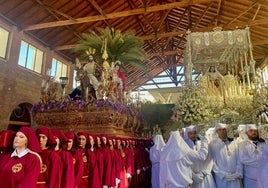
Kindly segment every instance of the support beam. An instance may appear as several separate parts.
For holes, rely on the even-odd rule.
[[[187,33],[187,30],[183,30],[185,31],[173,31],[164,33],[160,33],[155,36],[154,34],[141,36],[139,38],[143,40],[150,40],[160,38],[170,37],[181,36]],[[268,19],[260,19],[256,20],[253,20],[249,22],[245,23],[247,22],[241,23],[231,24],[225,27],[224,30],[240,28],[244,28],[247,26],[251,27],[252,26],[268,24]],[[52,49],[59,51],[62,50],[68,50],[73,48],[78,44],[70,44],[68,45],[57,46]],[[192,31],[190,32],[208,32],[213,30],[214,26],[209,26],[211,27],[201,28],[196,28]],[[258,41],[258,45],[260,45],[264,42],[261,41]],[[221,27],[223,27],[223,25],[218,25]],[[266,41],[265,44],[267,44]]]
[[[82,18],[78,18],[74,20],[65,20],[52,22],[37,24],[31,25],[24,28],[24,31],[34,30],[48,28],[63,26],[69,25],[86,23],[104,20],[118,18],[126,17],[136,15],[149,13],[153,12],[157,12],[163,10],[167,10],[180,7],[186,7],[190,5],[198,4],[201,4],[213,2],[217,2],[219,0],[191,0],[192,3],[190,4],[188,0],[183,0],[185,1],[170,3],[148,7],[146,9],[142,8],[112,13],[104,15],[91,16]]]

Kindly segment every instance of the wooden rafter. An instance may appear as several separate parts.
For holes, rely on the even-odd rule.
[[[258,4],[258,7],[252,19],[252,20],[256,20],[255,19],[258,14],[261,7],[261,4]]]
[[[40,0],[36,0],[36,2],[46,9],[50,14],[58,20],[60,20],[60,18],[53,12],[55,12],[60,15],[68,19],[73,20],[75,19],[59,11],[53,9],[46,5],[41,1]],[[67,29],[73,33],[74,35],[80,39],[81,39],[81,37],[79,33],[75,31],[70,27],[69,26],[65,26],[66,28]]]
[[[182,36],[187,33],[187,30],[183,30],[185,31],[174,31],[163,33],[159,33],[158,32],[157,37],[153,34],[141,36],[139,38],[145,41],[146,40],[151,40],[157,38],[171,37],[178,36]],[[256,20],[253,20],[247,23],[241,23],[231,24],[225,27],[227,28],[224,29],[229,29],[242,28],[248,26],[252,26],[268,24],[268,19],[260,19]],[[75,44],[69,44],[71,45],[67,45],[57,46],[52,49],[56,50],[65,50],[74,48],[77,45]],[[208,26],[210,27],[202,28],[196,28],[191,31],[193,32],[203,32],[210,31],[215,27],[213,26]],[[262,44],[262,41],[258,41],[259,45]],[[222,27],[224,26],[222,25],[218,25]],[[265,43],[266,45],[266,42]]]
[[[217,10],[215,19],[216,21],[215,25],[218,25],[218,19],[220,15],[221,11],[221,7],[224,0],[219,0]]]
[[[165,10],[171,9],[179,7],[185,7],[189,6],[189,1],[185,0],[184,1],[171,3],[160,5],[152,6],[145,9],[143,8],[139,8],[131,10],[116,12],[104,15],[91,16],[82,18],[78,18],[74,20],[65,20],[52,22],[37,24],[31,25],[24,28],[24,31],[34,30],[61,26],[77,24],[86,23],[104,20],[109,19],[119,18],[136,15],[143,14]],[[217,2],[217,0],[192,0],[192,4],[199,4],[213,2]]]
[[[176,25],[172,31],[176,31],[177,29],[177,28],[181,22],[187,11],[187,7],[185,10],[184,8],[184,11],[182,15],[180,16],[179,20],[176,24]],[[165,48],[166,46],[167,48],[167,44],[168,46],[170,39],[171,41],[172,36],[169,36],[166,42]]]
[[[253,2],[251,6],[246,9],[246,10],[241,13],[236,17],[234,18],[223,26],[224,28],[229,25],[233,23],[234,22],[243,15],[245,14],[254,7],[257,3],[258,2]]]
[[[100,14],[101,15],[105,17],[107,15],[105,13],[99,5],[93,0],[88,0],[91,4]],[[111,26],[107,20],[103,20],[108,27],[112,27]]]

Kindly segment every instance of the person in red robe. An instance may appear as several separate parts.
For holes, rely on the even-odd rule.
[[[13,151],[13,143],[16,132],[12,130],[2,130],[0,133],[0,154],[9,153]]]
[[[84,165],[82,166],[84,166],[83,170],[83,174],[82,178],[78,187],[81,188],[88,188],[89,186],[89,180],[90,176],[89,178],[90,169],[89,159],[88,144],[88,140],[89,136],[87,132],[79,132],[77,133],[78,141],[78,145],[79,149],[77,149],[81,152]]]
[[[126,174],[128,182],[128,186],[131,187],[131,183],[132,177],[134,174],[134,153],[130,147],[130,140],[128,139],[123,139],[122,142],[122,146],[123,150],[126,155]]]
[[[125,153],[122,147],[121,142],[121,138],[117,138],[116,141],[116,147],[115,151],[116,159],[116,173],[117,177],[116,178],[120,180],[119,184],[118,185],[119,188],[127,188],[128,186],[128,182],[126,178],[127,178],[126,173],[126,158],[127,158]]]
[[[89,159],[89,169],[90,167],[89,174],[89,188],[102,188],[102,184],[99,173],[99,169],[97,163],[97,155],[95,147],[95,144],[94,137],[91,133],[91,135],[89,135],[89,151],[88,149],[89,155],[88,153]]]
[[[77,150],[75,146],[76,144],[77,139],[75,133],[72,131],[68,131],[70,132],[66,132],[65,134],[68,139],[67,147],[67,151],[72,155],[74,170],[74,177],[75,181],[74,186],[76,188],[78,187],[81,181],[83,174],[84,163],[82,157],[82,153],[78,150]]]
[[[70,152],[66,151],[66,147],[64,150],[63,146],[65,146],[64,144],[68,142],[68,139],[61,130],[54,130],[56,129],[52,130],[52,131],[57,144],[56,145],[54,149],[58,154],[60,157],[62,164],[62,169],[61,186],[59,187],[64,188],[74,188],[75,181],[74,176],[74,169],[73,160],[72,156]]]
[[[0,187],[3,188],[35,188],[41,168],[41,162],[42,164],[41,158],[38,154],[41,150],[39,146],[37,138],[33,129],[29,127],[22,127],[16,134],[13,142],[13,146],[15,149],[12,154],[6,153],[0,156],[0,178],[1,176]]]
[[[120,183],[118,177],[116,169],[117,165],[115,164],[117,163],[116,152],[114,148],[113,139],[112,137],[107,137],[107,142],[108,148],[107,152],[105,156],[107,167],[106,171],[105,172],[105,180],[107,183],[108,187],[117,187],[118,183]]]
[[[101,183],[101,186],[103,186],[103,182],[104,166],[104,156],[102,152],[101,137],[100,135],[96,135],[95,138],[96,157],[96,161],[99,173],[99,177],[98,178]]]
[[[62,171],[62,164],[59,155],[51,148],[54,148],[56,144],[55,140],[51,131],[51,130],[44,126],[40,127],[36,130],[36,133],[39,139],[41,150],[42,150],[40,154],[42,161],[42,165],[41,172],[38,178],[37,187],[38,188],[60,188]]]
[[[118,78],[120,78],[122,82],[122,88],[123,92],[126,91],[126,86],[127,80],[125,74],[122,70],[120,65],[118,64],[116,64],[115,67],[116,71],[117,69],[117,74]]]
[[[105,167],[103,172],[102,181],[103,188],[114,187],[116,186],[115,178],[115,171],[114,160],[113,143],[111,138],[109,138],[105,135],[101,135],[101,142],[102,148],[99,149],[103,156],[103,166]]]

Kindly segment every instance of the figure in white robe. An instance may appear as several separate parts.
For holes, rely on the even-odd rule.
[[[92,84],[95,91],[97,91],[100,83],[99,82],[97,78],[96,78],[94,74],[95,72],[96,64],[94,60],[92,55],[89,55],[89,61],[85,64],[83,68],[86,72],[91,84]]]
[[[213,162],[211,158],[209,152],[208,155],[205,161],[197,162],[192,165],[191,168],[193,172],[192,177],[193,175],[193,183],[192,187],[195,188],[215,188],[216,186],[213,177],[211,173],[212,172]],[[185,134],[187,138],[185,140],[189,147],[194,150],[199,151],[201,146],[200,136],[197,135],[198,131],[196,126],[192,125],[188,127],[186,127]]]
[[[205,133],[205,137],[207,138],[209,144],[216,136],[215,127],[212,127],[208,129]]]
[[[257,178],[258,188],[268,188],[268,176],[267,178],[268,172],[268,144],[266,144],[263,151],[262,155],[258,163],[258,171]]]
[[[247,139],[246,130],[246,125],[244,124],[239,124],[237,129],[238,135],[238,137],[234,140],[237,145],[243,141]]]
[[[232,139],[227,137],[227,125],[222,123],[218,123],[215,128],[217,133],[218,137],[211,141],[209,145],[209,151],[211,155],[212,161],[213,159],[213,167],[214,177],[216,185],[217,188],[240,188],[241,186],[242,170],[242,166],[238,161],[237,149],[236,145],[232,140]]]
[[[179,131],[172,131],[168,140],[167,144],[163,147],[160,158],[160,188],[186,188],[193,183],[192,178],[192,174],[191,165],[199,161],[203,161],[207,158],[208,150],[207,140],[205,139],[201,140],[201,146],[199,151],[192,150],[185,142],[181,136]]]
[[[150,159],[152,164],[151,175],[151,180],[152,188],[160,188],[159,179],[160,161],[160,155],[161,149],[164,145],[165,147],[165,143],[163,138],[162,135],[155,135],[153,138],[154,145],[150,148]]]
[[[258,136],[258,132],[257,127],[255,124],[248,124],[246,129],[246,133],[248,137],[248,139],[240,143],[238,147],[239,153],[239,160],[240,162],[243,166],[243,182],[244,188],[250,188],[257,187],[257,177],[259,168],[258,166],[258,162],[262,155],[263,150],[265,145],[265,141],[264,140],[259,138]]]

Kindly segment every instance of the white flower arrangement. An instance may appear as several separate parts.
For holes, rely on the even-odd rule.
[[[172,119],[175,121],[181,121],[185,123],[200,123],[207,122],[211,116],[212,114],[210,110],[207,107],[206,101],[202,98],[202,96],[200,92],[197,88],[192,87],[190,88],[186,88],[183,93],[179,98],[178,101],[173,109],[173,114]]]

